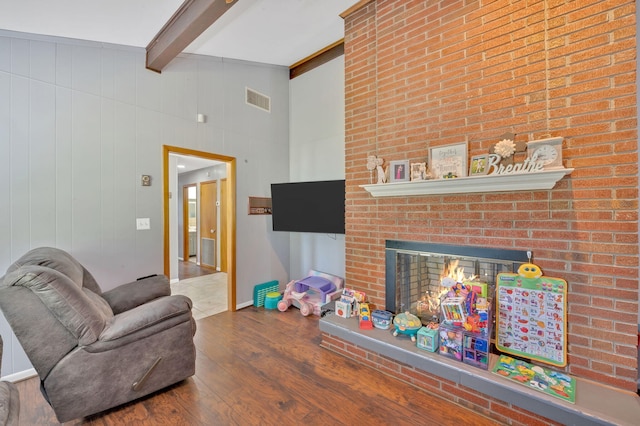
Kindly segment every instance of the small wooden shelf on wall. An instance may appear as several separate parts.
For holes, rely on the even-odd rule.
[[[463,177],[451,179],[444,179],[417,181],[397,182],[381,184],[359,185],[375,197],[411,196],[422,195],[470,193],[489,192],[501,192],[531,190],[545,190],[552,189],[559,180],[572,172],[574,168],[559,168],[530,173],[523,173],[503,175],[490,175]]]

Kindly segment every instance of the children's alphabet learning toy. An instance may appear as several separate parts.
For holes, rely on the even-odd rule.
[[[496,319],[496,347],[501,351],[561,367],[566,366],[567,354],[567,341],[566,337],[567,323],[566,305],[567,301],[567,283],[562,279],[543,276],[539,266],[529,263],[519,266],[518,273],[499,273],[497,281]]]

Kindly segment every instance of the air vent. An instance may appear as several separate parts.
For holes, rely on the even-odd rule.
[[[270,97],[267,96],[249,88],[246,88],[246,103],[267,112],[270,112]]]

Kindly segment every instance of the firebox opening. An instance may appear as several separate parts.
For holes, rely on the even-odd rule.
[[[424,324],[438,317],[441,296],[445,290],[442,282],[444,277],[450,276],[454,281],[466,281],[486,284],[490,300],[494,291],[497,274],[503,272],[516,272],[520,265],[530,261],[528,253],[524,251],[468,246],[461,246],[415,242],[386,240],[386,256],[385,304],[387,310],[396,313],[408,311],[421,318]]]

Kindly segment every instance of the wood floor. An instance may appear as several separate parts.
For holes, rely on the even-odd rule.
[[[211,268],[200,266],[193,262],[178,260],[178,275],[179,279],[185,279],[192,278],[200,276],[212,274],[217,272],[216,268]]]
[[[150,397],[83,419],[66,423],[72,425],[340,425],[496,425],[494,421],[482,417],[472,411],[431,395],[320,347],[320,336],[317,317],[302,317],[297,309],[291,308],[286,312],[251,307],[235,312],[227,312],[199,320],[195,341],[197,352],[196,375]],[[21,403],[20,425],[43,425],[58,424],[52,411],[39,392],[37,377],[18,383]]]

